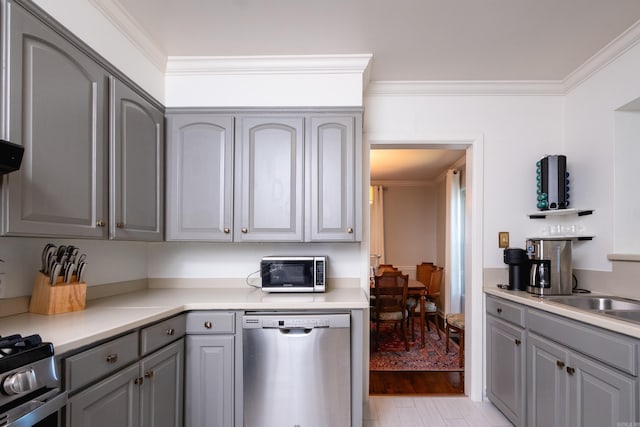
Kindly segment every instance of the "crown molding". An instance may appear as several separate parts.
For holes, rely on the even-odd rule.
[[[521,96],[556,96],[565,94],[564,86],[562,81],[378,81],[369,83],[367,92],[364,96],[388,95],[406,96],[413,95],[419,96],[430,95],[464,95],[493,96],[497,95],[512,96],[516,95]]]
[[[89,0],[91,4],[117,28],[152,64],[161,71],[165,73],[167,55],[159,45],[153,41],[153,39],[126,10],[126,9],[119,0]]]
[[[584,63],[571,73],[562,81],[565,88],[565,94],[576,88],[590,77],[607,66],[621,56],[640,42],[640,19],[624,32],[601,49]]]
[[[168,56],[166,75],[232,75],[267,74],[359,74],[364,76],[372,57],[372,54],[355,54],[353,55],[285,55],[263,56]]]

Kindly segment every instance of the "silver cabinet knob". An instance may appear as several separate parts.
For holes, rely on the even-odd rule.
[[[124,228],[124,223],[118,222],[116,225],[116,227],[121,229]]]
[[[241,232],[246,234],[248,232],[247,228],[243,227],[241,230]]]
[[[106,356],[106,359],[107,363],[116,363],[118,359],[118,357],[117,353],[115,354],[110,354]]]
[[[223,231],[225,234],[229,234],[230,233],[230,229],[227,227],[226,226],[223,230]]]
[[[96,226],[99,227],[104,227],[106,224],[107,223],[103,220],[97,220],[96,222]]]
[[[154,372],[152,371],[147,371],[144,373],[144,377],[147,378],[152,378],[154,376]]]
[[[204,322],[204,327],[207,329],[211,329],[213,326],[212,322],[208,321]]]
[[[173,328],[167,328],[169,329],[165,330],[165,333],[170,336],[174,335],[175,331]]]
[[[352,234],[354,230],[353,229],[352,227],[348,227],[347,229],[347,233]]]

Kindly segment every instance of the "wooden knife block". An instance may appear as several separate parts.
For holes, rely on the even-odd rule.
[[[50,315],[63,313],[84,310],[86,302],[86,283],[72,282],[68,284],[63,282],[62,277],[58,277],[58,282],[54,285],[50,284],[49,277],[41,272],[38,272],[35,281],[29,307],[29,312],[39,314]],[[72,280],[77,280],[75,274]]]

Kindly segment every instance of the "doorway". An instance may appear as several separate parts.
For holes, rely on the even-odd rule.
[[[416,265],[422,262],[430,262],[447,268],[441,298],[437,301],[439,314],[430,324],[432,334],[435,327],[442,329],[441,340],[445,341],[443,319],[446,312],[464,312],[465,304],[464,295],[466,287],[466,251],[467,233],[465,229],[466,179],[466,165],[471,156],[471,145],[429,144],[371,144],[370,184],[376,188],[369,195],[381,195],[385,204],[383,221],[372,209],[370,221],[372,228],[378,223],[385,223],[383,232],[370,230],[371,260],[393,265],[406,274],[416,279]],[[370,377],[370,391],[374,394],[392,393],[397,394],[462,393],[464,389],[464,372],[443,368],[417,368],[408,363],[405,370],[379,370],[379,366],[375,364],[377,356],[372,353]],[[451,176],[455,177],[455,184],[452,188]],[[395,367],[403,367],[401,361]]]

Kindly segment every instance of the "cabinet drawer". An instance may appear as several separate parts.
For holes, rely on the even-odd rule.
[[[185,335],[186,327],[186,322],[185,315],[180,315],[163,321],[154,325],[142,329],[140,337],[141,349],[141,354],[144,355],[156,350]]]
[[[525,327],[525,308],[516,304],[511,303],[504,300],[487,296],[486,307],[487,314],[489,314],[519,326],[521,327]]]
[[[207,334],[230,333],[235,333],[235,313],[231,312],[200,311],[198,312],[191,312],[187,314],[187,333],[192,334]]]
[[[73,356],[65,359],[66,387],[69,390],[74,390],[90,383],[97,379],[114,372],[138,359],[138,335],[136,331],[129,334],[105,343]]]
[[[529,310],[527,317],[528,330],[534,332],[616,368],[635,376],[638,374],[638,340],[613,332],[594,327],[551,314],[536,310]]]

